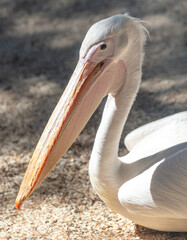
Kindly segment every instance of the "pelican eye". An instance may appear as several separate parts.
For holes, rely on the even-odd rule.
[[[101,45],[100,48],[102,50],[106,49],[107,45],[105,43]]]

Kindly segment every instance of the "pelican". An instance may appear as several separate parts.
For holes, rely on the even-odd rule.
[[[15,204],[18,209],[26,198],[37,188],[67,150],[84,127],[104,97],[108,95],[101,122],[96,137],[89,165],[90,179],[93,187],[102,200],[115,211],[125,217],[130,219],[136,223],[152,229],[163,231],[187,231],[187,111],[181,112],[147,124],[130,133],[124,140],[129,153],[123,157],[118,157],[118,150],[121,134],[125,123],[140,86],[142,71],[142,63],[144,55],[144,47],[146,40],[147,32],[141,21],[126,14],[119,14],[95,23],[88,31],[81,45],[78,63],[70,80],[64,92],[52,114],[37,145],[27,169],[18,194]]]

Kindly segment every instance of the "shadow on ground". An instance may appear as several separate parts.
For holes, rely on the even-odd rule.
[[[0,4],[0,129],[0,165],[0,178],[1,182],[0,191],[1,214],[5,222],[6,217],[13,212],[13,217],[10,221],[10,229],[4,228],[5,236],[9,237],[15,223],[14,217],[19,216],[12,206],[27,164],[38,139],[54,107],[65,87],[78,59],[78,51],[87,29],[95,22],[108,16],[118,13],[128,12],[132,15],[147,21],[145,25],[149,28],[151,39],[147,42],[145,62],[143,69],[143,83],[130,115],[120,143],[120,150],[123,151],[123,137],[130,131],[139,126],[151,121],[186,109],[187,103],[184,96],[187,88],[187,81],[180,81],[187,77],[186,61],[187,57],[187,46],[185,29],[186,9],[186,1],[182,0],[178,1],[171,0],[163,1],[140,1],[136,0],[120,1],[87,1],[45,0],[39,1],[27,0],[2,0]],[[101,118],[104,101],[93,116],[80,136],[75,142],[70,150],[59,165],[31,198],[32,201],[41,204],[39,198],[45,201],[57,197],[57,201],[53,203],[54,207],[63,206],[63,202],[78,209],[79,197],[91,204],[84,209],[95,204],[100,199],[90,192],[91,186],[89,181],[87,164],[96,132]],[[158,238],[166,235],[146,229],[137,227],[136,234],[143,239],[149,238],[150,234]],[[178,239],[187,236],[173,233],[162,239]],[[68,202],[69,196],[73,201]],[[32,205],[28,205],[32,209]]]

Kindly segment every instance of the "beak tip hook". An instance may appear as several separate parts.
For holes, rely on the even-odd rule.
[[[20,199],[16,199],[15,203],[15,207],[19,210],[21,210],[21,203]]]

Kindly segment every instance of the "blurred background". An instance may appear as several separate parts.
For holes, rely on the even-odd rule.
[[[80,45],[87,31],[92,24],[102,19],[115,14],[128,12],[133,16],[143,20],[150,33],[150,37],[145,48],[145,57],[143,69],[143,79],[141,88],[127,122],[123,134],[119,152],[123,155],[126,151],[123,142],[125,135],[135,128],[153,120],[187,109],[187,1],[183,0],[109,0],[96,0],[92,1],[84,0],[1,0],[0,5],[0,205],[0,239],[54,239],[90,239],[86,237],[97,239],[126,239],[136,239],[153,239],[181,239],[186,239],[186,235],[182,234],[161,233],[136,226],[131,222],[118,217],[100,201],[91,188],[87,171],[89,158],[96,133],[101,117],[104,100],[85,128],[66,155],[38,190],[26,203],[23,212],[18,212],[14,207],[14,201],[27,165],[36,144],[50,115],[63,91],[72,73],[78,59]]]

